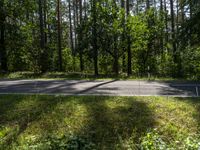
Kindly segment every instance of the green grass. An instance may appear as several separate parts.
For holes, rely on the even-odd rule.
[[[5,95],[0,97],[0,149],[5,150],[10,149],[14,150],[51,149],[78,149],[151,149],[165,149],[170,148],[186,150],[187,149],[198,149],[200,146],[200,98],[175,98],[153,97],[108,97],[86,96],[81,97],[65,96],[39,96],[35,95],[31,96],[13,95]]]
[[[90,80],[110,80],[114,79],[123,80],[144,80],[163,81],[183,81],[187,80],[189,81],[194,79],[180,79],[164,77],[150,77],[152,78],[145,77],[129,76],[129,77],[125,74],[120,74],[119,76],[111,75],[104,75],[102,74],[97,77],[96,77],[91,73],[81,73],[79,72],[75,73],[57,72],[51,72],[43,73],[25,72],[14,72],[10,73],[0,73],[0,79],[49,79],[66,80],[64,79],[71,80],[75,79],[78,80],[83,80],[81,79]]]

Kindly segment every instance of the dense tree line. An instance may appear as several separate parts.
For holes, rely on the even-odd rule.
[[[127,75],[146,76],[148,72],[155,76],[170,77],[181,77],[200,78],[200,1],[196,0],[94,0],[32,0],[26,1],[20,0],[0,0],[0,68],[3,72],[14,71],[30,71],[39,72],[56,71],[79,72],[89,73],[94,72],[95,75],[104,74],[117,74],[127,73]]]

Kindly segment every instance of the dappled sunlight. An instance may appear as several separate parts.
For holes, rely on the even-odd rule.
[[[131,135],[133,130],[137,131],[136,135],[137,139],[133,139],[137,141],[138,141],[139,137],[146,132],[147,129],[153,127],[153,121],[154,123],[153,115],[146,105],[145,103],[137,101],[133,98],[128,99],[121,103],[116,100],[115,101],[115,97],[103,97],[99,100],[98,97],[94,97],[95,101],[93,101],[86,99],[82,101],[87,108],[89,113],[88,117],[90,121],[88,123],[82,130],[79,134],[82,135],[88,134],[86,135],[96,144],[99,149],[110,148],[114,148],[119,142],[119,140],[123,139],[130,138]]]
[[[141,148],[141,144],[150,141],[154,142],[159,139],[165,146],[168,145],[174,146],[175,141],[178,141],[180,147],[188,137],[194,137],[198,139],[200,120],[199,108],[200,102],[196,99],[187,99],[155,97],[110,97],[86,96],[82,97],[68,96],[69,97],[61,96],[19,96],[0,96],[0,109],[1,113],[0,118],[0,146],[9,144],[11,149],[15,147],[21,148],[19,147],[26,145],[27,147],[37,145],[38,147],[42,146],[55,145],[55,144],[59,147],[59,143],[70,144],[76,143],[77,145],[88,146],[98,149],[127,149],[131,147],[133,149]]]

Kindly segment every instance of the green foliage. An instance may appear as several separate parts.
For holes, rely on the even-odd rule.
[[[165,140],[165,138],[158,134],[156,129],[155,131],[149,132],[140,140],[142,141],[141,144],[140,148],[143,150],[163,150],[172,149],[189,150],[196,150],[200,148],[200,139],[199,137],[195,135],[186,137],[179,137],[179,138],[183,140],[181,141],[176,141],[176,143],[172,143],[171,141],[164,142]]]
[[[128,58],[127,50],[129,44],[131,44],[132,60],[132,71],[136,77],[146,77],[150,72],[151,76],[162,77],[174,77],[176,72],[180,72],[177,77],[199,79],[199,44],[200,34],[199,30],[200,24],[199,20],[200,14],[199,7],[199,3],[193,0],[184,2],[180,1],[180,9],[174,12],[176,19],[174,19],[176,25],[175,30],[175,37],[172,36],[171,25],[171,14],[164,9],[164,0],[162,9],[159,2],[155,1],[150,4],[150,8],[146,8],[146,1],[130,1],[130,12],[127,13],[120,1],[106,0],[95,1],[95,0],[86,1],[82,5],[82,15],[79,14],[80,10],[78,1],[71,1],[71,26],[69,23],[69,1],[61,1],[61,23],[62,35],[61,39],[62,47],[63,71],[70,72],[80,72],[81,55],[83,60],[84,72],[93,72],[94,68],[94,41],[96,41],[96,49],[98,52],[98,65],[100,74],[112,75],[121,73],[123,75],[127,72]],[[12,72],[19,71],[29,71],[39,73],[42,71],[42,66],[46,72],[58,71],[59,66],[58,49],[57,14],[57,1],[54,0],[42,2],[43,16],[43,23],[45,42],[45,47],[41,49],[40,44],[41,33],[40,32],[39,9],[38,1],[31,0],[24,2],[15,0],[11,1],[7,0],[2,0],[0,6],[1,13],[0,20],[0,29],[5,34],[2,43],[5,47],[8,70]],[[181,11],[187,8],[191,10],[192,14],[190,16],[189,10]],[[1,59],[1,70],[3,70],[3,59]],[[177,50],[174,54],[174,47],[174,42]],[[94,36],[94,26],[97,31]],[[1,49],[0,56],[4,58]],[[70,30],[73,36],[70,39]],[[175,59],[176,54],[178,58]]]
[[[157,131],[152,131],[154,132],[149,132],[140,140],[142,141],[141,144],[141,149],[144,150],[166,150],[168,146],[167,145],[158,134],[158,133],[155,132]]]
[[[190,47],[186,49],[182,55],[182,57],[183,63],[182,61],[183,71],[184,73],[187,78],[200,79],[200,62],[199,64],[200,56],[200,47],[196,47],[192,48]]]
[[[50,135],[48,136],[43,136],[42,139],[38,139],[38,137],[36,136],[31,136],[27,137],[24,139],[19,143],[14,144],[11,148],[11,149],[15,147],[18,149],[16,150],[77,150],[81,149],[84,150],[88,150],[95,149],[95,145],[89,141],[85,138],[81,137],[77,137],[72,135],[63,135],[62,137],[58,137],[54,135]]]

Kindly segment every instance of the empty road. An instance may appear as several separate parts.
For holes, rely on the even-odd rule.
[[[192,82],[167,82],[145,81],[130,81],[112,80],[98,81],[76,80],[0,80],[0,94],[51,94],[74,95],[97,95],[120,96],[158,96],[191,97],[195,97],[199,96],[200,92],[200,83]]]

